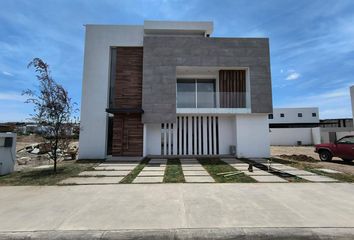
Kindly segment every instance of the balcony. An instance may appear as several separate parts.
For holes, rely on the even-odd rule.
[[[177,109],[177,113],[185,113],[183,114],[194,113],[206,114],[215,113],[250,113],[250,105],[249,96],[248,92],[214,92],[206,91],[204,92],[196,91],[194,92],[177,92],[176,103]]]

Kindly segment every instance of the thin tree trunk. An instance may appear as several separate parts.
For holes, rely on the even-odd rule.
[[[55,138],[54,151],[53,157],[54,163],[54,173],[56,173],[57,162],[57,158],[58,142],[59,141],[58,138],[59,138],[58,133],[59,132],[56,128],[55,134]]]

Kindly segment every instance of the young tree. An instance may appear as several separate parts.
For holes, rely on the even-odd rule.
[[[35,58],[28,64],[28,68],[33,67],[35,70],[37,78],[39,82],[38,90],[36,91],[28,89],[23,91],[23,95],[29,96],[26,102],[34,104],[34,114],[32,114],[33,120],[37,122],[42,129],[41,133],[50,147],[49,156],[54,162],[54,172],[56,173],[59,149],[63,151],[68,148],[69,131],[68,130],[71,115],[73,110],[74,104],[71,103],[71,98],[69,98],[68,93],[61,85],[55,82],[50,73],[49,69],[49,65],[39,58]]]

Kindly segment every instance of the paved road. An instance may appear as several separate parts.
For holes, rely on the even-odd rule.
[[[332,229],[348,229],[350,233],[354,228],[354,185],[343,183],[290,183],[265,184],[258,183],[254,184],[158,184],[82,186],[10,187],[0,187],[0,232],[37,231],[63,232],[78,231],[83,230],[98,231],[141,230],[148,230],[205,229],[239,229],[286,228],[290,229],[303,228],[325,228],[333,233]]]

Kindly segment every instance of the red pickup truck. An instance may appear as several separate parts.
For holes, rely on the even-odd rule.
[[[315,152],[319,154],[319,158],[323,161],[328,161],[332,160],[333,157],[337,157],[341,158],[345,161],[352,161],[354,158],[354,135],[350,135],[344,137],[340,139],[334,143],[330,143],[320,144],[315,145]]]

